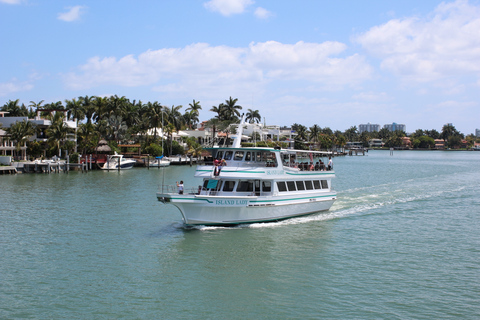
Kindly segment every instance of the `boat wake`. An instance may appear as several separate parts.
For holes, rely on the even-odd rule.
[[[395,182],[373,186],[369,186],[338,191],[337,196],[337,200],[329,211],[321,212],[306,216],[292,218],[275,222],[269,222],[246,224],[228,227],[224,226],[195,226],[194,229],[205,231],[224,229],[255,228],[273,228],[299,224],[323,221],[327,221],[350,217],[355,217],[389,211],[385,210],[397,206],[422,201],[427,201],[439,198],[447,197],[452,194],[456,194],[463,191],[466,187],[463,185],[455,185],[451,179],[439,179],[439,177],[431,177],[422,179],[413,179],[408,182]],[[439,188],[431,189],[432,183],[436,184]]]

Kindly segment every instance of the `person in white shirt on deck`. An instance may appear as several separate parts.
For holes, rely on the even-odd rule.
[[[178,192],[179,194],[183,194],[184,188],[183,181],[180,181],[180,184],[177,180],[177,184]]]

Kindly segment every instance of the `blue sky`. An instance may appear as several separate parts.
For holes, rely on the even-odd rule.
[[[184,105],[183,111],[194,98],[203,105],[199,120],[207,120],[215,115],[208,110],[233,96],[245,112],[249,109],[259,110],[267,125],[288,125],[298,123],[308,126],[317,125],[343,131],[353,126],[368,122],[382,125],[393,122],[405,124],[409,132],[419,129],[442,129],[443,124],[450,123],[467,135],[480,126],[480,0],[435,1],[431,0],[379,0],[347,1],[305,0],[295,1],[261,0],[107,1],[0,0],[0,105],[16,98],[27,105],[32,101],[56,102],[83,96],[124,96],[132,100],[157,101],[167,106]]]

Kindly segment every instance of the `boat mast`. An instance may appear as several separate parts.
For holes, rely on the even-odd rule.
[[[234,148],[240,148],[241,146],[241,139],[243,132],[243,127],[245,119],[245,114],[242,114],[242,117],[240,123],[238,127],[237,134],[232,146]]]

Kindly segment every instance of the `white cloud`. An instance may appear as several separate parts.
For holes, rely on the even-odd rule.
[[[69,7],[67,12],[61,13],[58,14],[58,19],[63,21],[70,22],[75,21],[80,19],[81,14],[85,13],[84,12],[85,7],[83,6],[75,6],[73,7]]]
[[[361,92],[352,96],[353,99],[356,100],[371,102],[381,102],[390,100],[390,99],[387,93],[383,92]]]
[[[203,4],[207,9],[214,12],[218,12],[225,16],[230,16],[230,15],[243,13],[247,7],[253,4],[255,2],[252,0],[211,0]]]
[[[0,84],[0,97],[3,96],[8,96],[8,95],[13,93],[27,91],[32,90],[33,86],[30,81],[19,81],[18,79],[14,78],[7,82],[1,83]]]
[[[357,54],[345,57],[339,57],[346,49],[345,45],[337,42],[284,44],[272,41],[261,43],[252,43],[246,48],[236,48],[225,46],[212,47],[205,43],[192,44],[183,48],[170,48],[146,51],[137,57],[130,55],[121,58],[109,57],[103,58],[97,57],[90,58],[85,65],[80,66],[78,72],[63,75],[66,85],[73,89],[79,89],[110,85],[116,85],[132,87],[151,85],[157,90],[191,90],[195,88],[223,89],[237,86],[244,87],[264,86],[273,81],[304,81],[314,83],[318,86],[339,86],[350,85],[363,81],[371,76],[372,70],[363,57]]]
[[[362,45],[371,54],[380,58],[382,68],[402,77],[407,80],[422,81],[433,81],[442,77],[453,76],[459,76],[467,74],[480,75],[480,7],[471,5],[465,0],[458,0],[451,3],[441,3],[430,16],[423,18],[417,17],[391,20],[382,25],[373,27],[368,31],[356,37],[356,41]]]
[[[19,4],[23,1],[21,0],[0,0],[0,3],[11,4]]]
[[[271,12],[261,7],[259,7],[255,10],[254,14],[257,18],[262,19],[267,19],[273,15]]]

